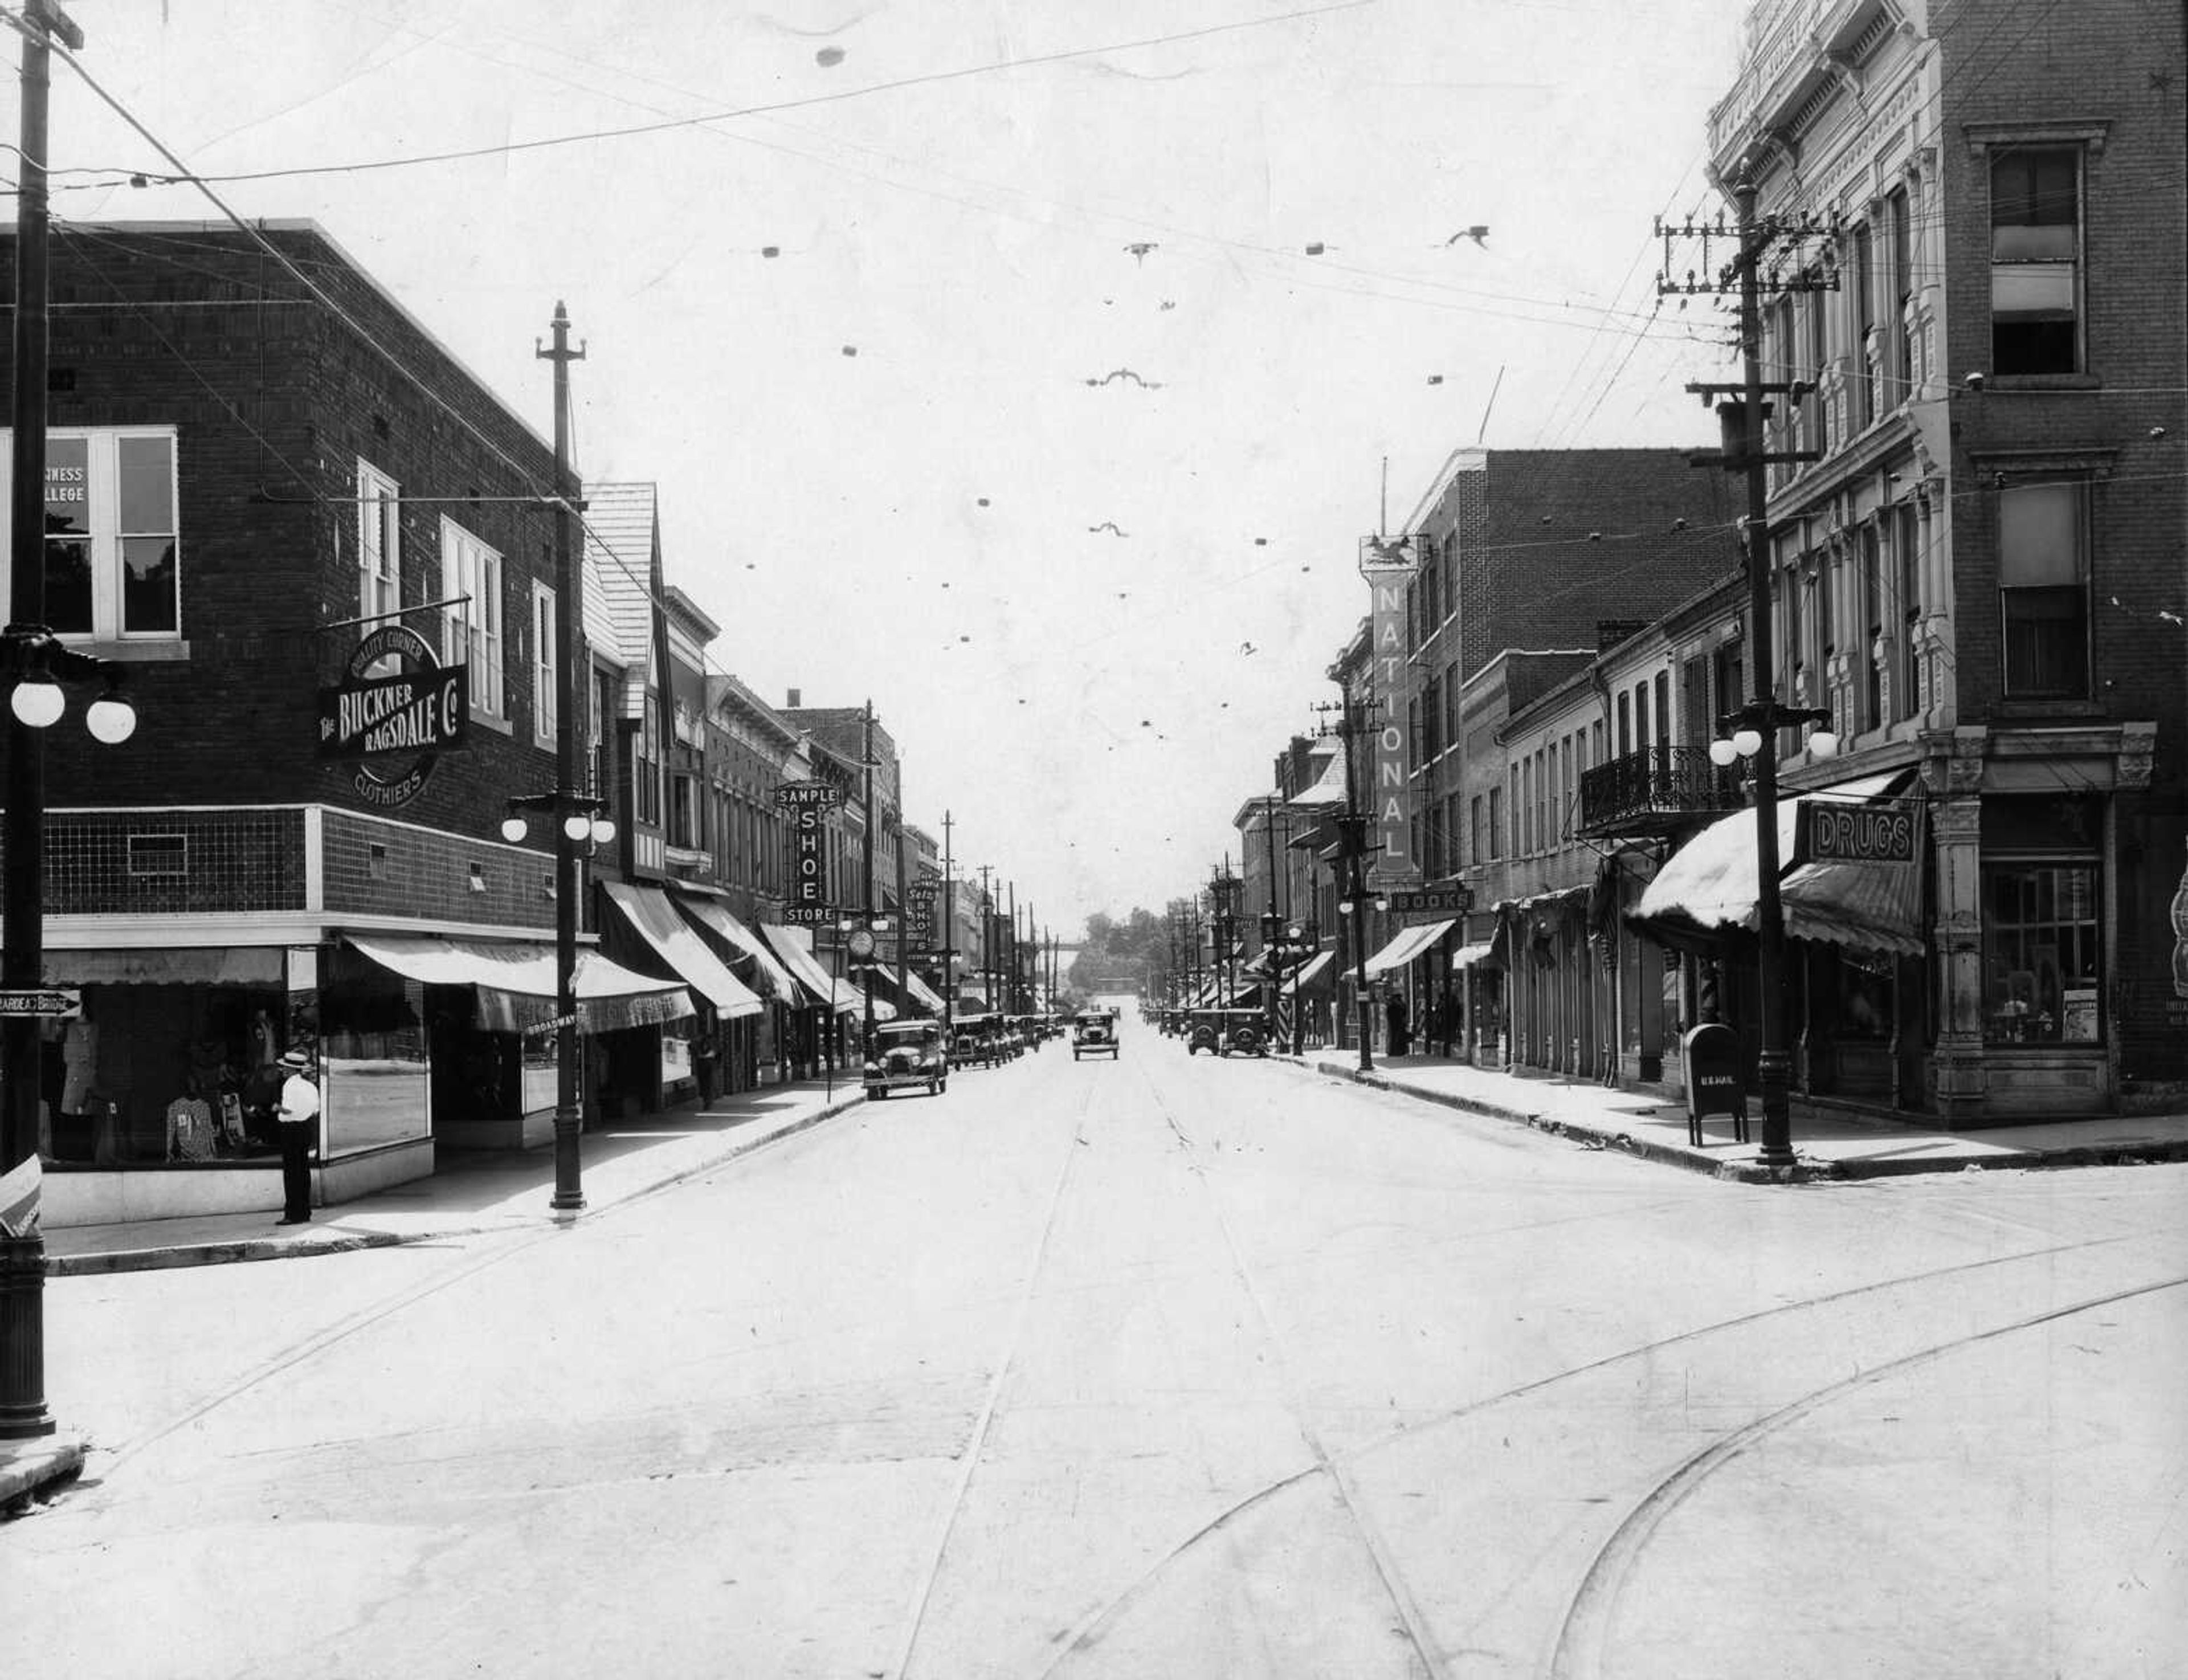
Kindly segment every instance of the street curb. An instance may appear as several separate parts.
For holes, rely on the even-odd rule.
[[[52,1437],[20,1442],[0,1443],[0,1518],[17,1516],[42,1492],[74,1480],[83,1469],[86,1454],[84,1441],[72,1435],[57,1435]]]
[[[2162,1140],[2015,1153],[1932,1156],[1919,1159],[1839,1160],[1803,1156],[1790,1169],[1715,1159],[1690,1147],[1661,1142],[1537,1111],[1529,1111],[1396,1081],[1382,1074],[1337,1067],[1287,1055],[1280,1058],[1332,1080],[1344,1080],[1444,1107],[1528,1126],[1536,1130],[1737,1183],[1760,1184],[1846,1181],[1976,1170],[2033,1170],[2104,1165],[2133,1165],[2188,1161],[2188,1142]]]
[[[415,1244],[535,1228],[528,1224],[501,1223],[447,1226],[414,1232],[346,1232],[283,1239],[269,1237],[231,1238],[201,1243],[46,1257],[48,1278],[93,1276],[245,1262],[307,1258]],[[549,1215],[549,1223],[570,1226],[677,1185],[773,1142],[805,1130],[866,1102],[863,1091],[855,1091],[792,1124],[759,1137],[741,1139],[727,1151],[570,1215]]]

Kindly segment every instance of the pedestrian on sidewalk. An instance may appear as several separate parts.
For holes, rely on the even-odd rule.
[[[1390,995],[1386,1006],[1387,1020],[1386,1053],[1395,1056],[1406,1054],[1408,1047],[1407,1029],[1407,1006],[1403,994],[1394,990]]]
[[[277,1065],[284,1076],[279,1112],[285,1213],[277,1223],[282,1226],[311,1221],[310,1155],[321,1102],[307,1054],[300,1048],[293,1048],[280,1057]]]

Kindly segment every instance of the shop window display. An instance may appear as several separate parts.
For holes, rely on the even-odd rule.
[[[2097,869],[2088,864],[1987,861],[1984,869],[1985,1038],[1993,1043],[2096,1043],[2100,1038],[2099,1001],[2101,967],[2099,943]]]
[[[278,1138],[273,1130],[279,1084],[270,1070],[281,1051],[279,992],[183,984],[85,984],[80,1017],[48,1023],[42,1044],[40,1153],[55,1165],[110,1169],[202,1164],[278,1165]]]

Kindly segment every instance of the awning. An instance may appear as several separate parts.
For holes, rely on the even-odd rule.
[[[557,997],[555,947],[538,942],[466,940],[423,935],[352,934],[342,936],[352,947],[378,965],[425,984],[470,985],[477,989],[480,1026],[493,1031],[522,1032],[552,1021]],[[578,951],[573,981],[580,1033],[593,1034],[688,1018],[696,1012],[683,984],[634,973],[587,947]]]
[[[1927,949],[1920,923],[1921,841],[1918,826],[1914,863],[1814,863],[1793,869],[1782,878],[1779,894],[1787,935],[1862,949],[1920,955]],[[1751,809],[1732,814],[1711,824],[1672,856],[1644,889],[1632,915],[1634,921],[1704,929],[1736,927],[1752,932],[1757,926],[1756,814]],[[1779,799],[1776,812],[1779,856],[1790,856],[1800,802],[1865,803],[1902,780],[1903,770]]]
[[[1294,995],[1302,985],[1311,984],[1334,960],[1335,952],[1326,950],[1319,952],[1302,967],[1296,973],[1285,981],[1279,995]]]
[[[810,950],[810,934],[805,929],[763,922],[760,932],[781,963],[796,978],[805,995],[804,1002],[809,1006],[836,1007],[835,982]]]
[[[227,946],[113,949],[59,949],[48,946],[43,955],[45,975],[54,984],[73,986],[89,984],[179,984],[281,989],[285,984],[285,952],[279,946]]]
[[[863,1016],[871,1002],[873,1018],[877,1023],[895,1019],[898,1012],[893,1004],[877,997],[871,997],[867,991],[851,980],[840,978],[834,981],[832,1005],[837,1012]]]
[[[1490,942],[1484,941],[1460,946],[1452,955],[1452,967],[1455,970],[1461,970],[1486,961],[1492,955],[1493,947]]]
[[[804,1001],[796,979],[761,938],[721,905],[708,899],[676,901],[683,916],[753,964],[753,984],[761,995],[780,1003],[798,1007]]]
[[[1457,926],[1457,917],[1404,927],[1383,948],[1365,961],[1365,972],[1371,978],[1409,962]]]
[[[660,888],[621,882],[601,883],[607,898],[644,945],[711,1006],[724,1020],[759,1015],[766,1006],[708,949]]]
[[[906,970],[905,973],[905,989],[913,1002],[939,1015],[945,1010],[945,1000],[922,979],[916,972]]]

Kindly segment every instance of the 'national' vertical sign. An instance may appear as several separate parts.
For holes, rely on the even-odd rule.
[[[1370,635],[1371,709],[1368,719],[1368,811],[1375,852],[1367,876],[1368,885],[1379,888],[1418,886],[1423,876],[1413,854],[1405,714],[1409,683],[1406,640],[1407,590],[1418,570],[1419,545],[1415,535],[1362,538],[1358,566],[1371,590]]]

